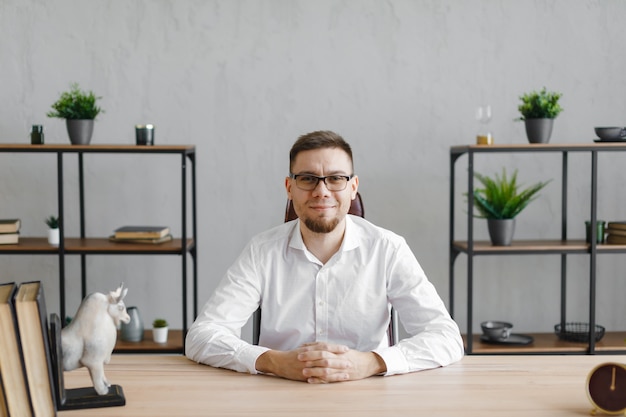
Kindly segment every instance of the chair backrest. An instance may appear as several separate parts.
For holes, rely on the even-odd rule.
[[[387,332],[390,346],[394,345],[398,342],[397,327],[397,313],[392,309],[391,314],[391,318]],[[351,203],[348,213],[354,215],[359,216],[364,218],[364,205],[360,193],[357,192],[355,199]],[[253,318],[253,344],[258,345],[260,334],[261,310],[259,307],[255,312]],[[293,207],[291,200],[288,199],[285,212],[285,222],[295,220],[297,216]]]

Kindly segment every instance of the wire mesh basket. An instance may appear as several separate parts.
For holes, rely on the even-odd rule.
[[[589,332],[591,331],[588,323],[578,322],[565,323],[564,329],[561,328],[561,324],[555,325],[555,334],[562,340],[572,342],[589,342],[590,338]],[[595,325],[595,341],[597,342],[601,340],[605,333],[605,328],[600,325]]]

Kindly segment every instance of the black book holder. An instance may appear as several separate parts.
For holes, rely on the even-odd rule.
[[[99,395],[93,387],[84,387],[80,388],[66,389],[64,385],[64,374],[62,362],[61,325],[59,316],[55,313],[50,315],[50,338],[52,366],[54,380],[56,400],[58,410],[73,410],[91,408],[97,408],[119,406],[124,406],[126,402],[122,387],[118,385],[111,385],[107,394],[103,395]]]

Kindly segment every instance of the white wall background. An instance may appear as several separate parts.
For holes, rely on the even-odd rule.
[[[448,301],[449,146],[475,142],[474,107],[487,102],[494,108],[492,128],[497,143],[526,143],[523,124],[515,122],[520,94],[543,87],[562,92],[564,112],[556,121],[551,143],[590,143],[595,125],[626,125],[626,37],[624,30],[626,2],[618,0],[499,1],[495,0],[210,1],[0,0],[0,143],[28,143],[31,124],[44,124],[45,143],[69,143],[63,121],[44,116],[58,96],[72,81],[97,93],[106,112],[98,118],[92,144],[134,143],[134,124],[155,123],[158,144],[197,144],[200,301],[201,306],[251,235],[282,222],[289,147],[300,134],[327,128],[341,133],[353,146],[368,220],[404,235],[444,299]],[[117,225],[145,223],[167,224],[180,234],[178,158],[104,155],[87,157],[86,162],[88,236],[107,236]],[[513,321],[516,331],[550,331],[559,318],[559,256],[480,257],[476,261],[475,321],[502,319]],[[108,291],[124,280],[130,288],[127,305],[138,305],[146,321],[161,315],[180,327],[180,261],[179,257],[88,256],[88,291]],[[0,154],[0,218],[21,217],[23,237],[45,235],[44,217],[56,212],[55,158],[49,155]],[[523,184],[554,178],[541,197],[518,217],[516,238],[555,238],[559,236],[560,156],[526,154],[514,156],[495,155],[477,158],[477,171],[488,174],[518,167]],[[599,261],[598,322],[611,330],[624,329],[626,281],[623,275],[625,256],[603,256]],[[43,279],[49,311],[58,311],[58,259],[53,256],[0,256],[0,281]],[[599,216],[608,220],[625,218],[624,155],[601,157]],[[570,157],[570,237],[584,237],[583,222],[589,215],[589,157],[581,155]],[[588,258],[580,255],[569,259],[569,320],[587,321]],[[68,236],[77,235],[76,162],[68,157],[65,181]],[[79,304],[79,258],[67,258],[68,312],[73,313]],[[464,279],[460,279],[456,307],[458,323],[465,329]],[[458,201],[462,202],[466,157],[459,162]],[[464,208],[459,204],[456,229],[465,233]],[[458,277],[465,275],[465,255],[455,263]],[[479,237],[488,238],[483,220],[475,223]]]

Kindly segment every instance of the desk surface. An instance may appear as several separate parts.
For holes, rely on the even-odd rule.
[[[111,383],[121,385],[125,393],[127,404],[121,407],[58,412],[60,416],[225,416],[377,416],[447,416],[460,415],[464,417],[507,416],[541,417],[576,416],[588,416],[592,407],[587,399],[585,388],[587,374],[596,365],[605,362],[626,363],[626,356],[467,356],[460,362],[447,367],[409,374],[387,377],[372,377],[364,380],[324,385],[310,385],[269,376],[243,374],[196,364],[179,355],[114,355],[111,363],[105,366],[105,373]],[[92,385],[85,368],[65,373],[66,388],[74,388]]]

